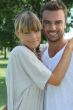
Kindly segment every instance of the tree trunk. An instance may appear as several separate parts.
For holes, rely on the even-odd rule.
[[[6,47],[4,47],[4,59],[8,58],[6,56]]]

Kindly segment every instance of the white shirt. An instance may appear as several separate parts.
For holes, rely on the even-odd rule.
[[[44,110],[73,110],[73,53],[72,56],[71,61],[66,74],[63,80],[62,79],[62,83],[58,86],[54,86],[50,84],[47,84],[47,86],[45,92],[44,108]],[[50,58],[48,53],[48,49],[46,49],[42,57],[42,60],[45,65],[49,68],[50,68],[50,69],[52,72],[58,63],[63,53],[64,49],[63,47],[54,57]]]
[[[8,110],[42,110],[43,108],[43,100],[44,88],[46,83],[50,77],[51,75],[51,71],[46,68],[37,58],[34,54],[34,53],[30,51],[30,50],[23,46],[19,46],[15,47],[11,53],[8,63],[7,70],[6,80],[7,90],[8,106]]]

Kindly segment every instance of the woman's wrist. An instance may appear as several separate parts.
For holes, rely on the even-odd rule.
[[[72,48],[73,43],[72,46],[70,42],[68,42],[66,46],[66,48],[70,49],[69,50],[73,51],[73,46]]]
[[[73,51],[73,38],[72,38],[68,40],[67,47],[68,48],[72,51]]]

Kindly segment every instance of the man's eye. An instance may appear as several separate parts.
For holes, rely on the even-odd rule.
[[[48,24],[48,21],[43,21],[44,24]]]
[[[50,21],[46,20],[45,21],[44,19],[43,24],[47,25],[51,24]]]
[[[56,24],[61,24],[63,22],[61,21],[56,21],[55,25]]]

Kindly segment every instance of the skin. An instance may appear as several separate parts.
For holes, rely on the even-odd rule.
[[[32,50],[38,47],[41,41],[41,32],[39,31],[36,32],[32,31],[28,33],[24,33],[18,32],[16,34],[20,40],[22,44],[26,45],[26,46]]]
[[[53,57],[60,49],[64,47],[64,46],[67,42],[68,41],[64,39],[64,31],[66,27],[66,21],[65,16],[63,10],[52,11],[46,10],[43,12],[42,18],[43,30],[43,31],[48,40],[49,46],[48,52],[49,52],[50,57]]]

